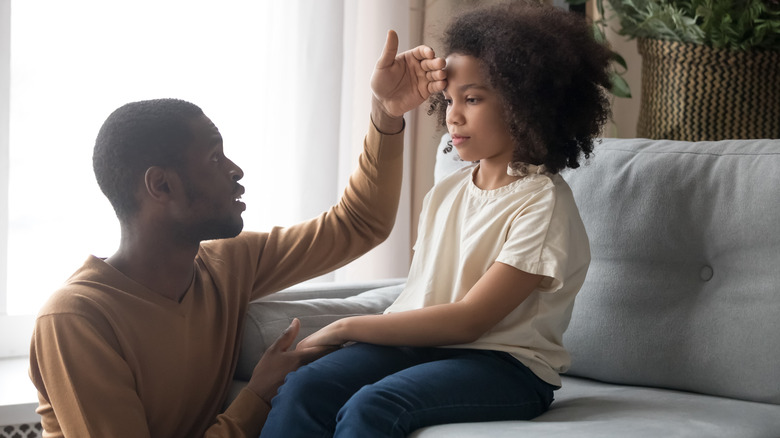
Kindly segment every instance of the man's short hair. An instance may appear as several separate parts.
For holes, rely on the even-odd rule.
[[[111,203],[120,221],[127,221],[138,211],[139,205],[136,193],[147,169],[153,166],[169,167],[181,164],[184,150],[191,140],[190,121],[203,114],[201,108],[189,102],[176,99],[156,99],[129,103],[115,110],[104,122],[97,136],[93,154],[93,167],[99,187]]]

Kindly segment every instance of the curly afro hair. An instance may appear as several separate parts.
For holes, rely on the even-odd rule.
[[[610,116],[610,104],[606,93],[610,85],[609,68],[610,51],[594,39],[590,25],[584,17],[555,7],[526,1],[513,1],[505,4],[471,10],[455,17],[446,30],[443,38],[444,52],[447,56],[454,53],[471,56],[479,60],[491,85],[503,101],[504,116],[515,144],[513,162],[527,162],[531,164],[544,164],[550,172],[557,173],[567,167],[578,168],[581,155],[588,159],[593,149],[594,138],[600,136],[601,128]],[[447,106],[440,92],[431,98],[428,114],[436,114],[439,123],[444,127]]]

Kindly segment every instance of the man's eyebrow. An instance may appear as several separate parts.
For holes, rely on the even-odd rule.
[[[210,150],[216,150],[219,148],[223,147],[223,139],[220,133],[215,133],[210,136],[209,141],[209,146],[208,146]]]

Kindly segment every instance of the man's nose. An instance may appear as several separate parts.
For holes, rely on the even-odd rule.
[[[232,180],[237,181],[241,180],[243,178],[244,174],[243,170],[237,165],[233,162],[231,160],[232,169],[231,167],[230,173]]]

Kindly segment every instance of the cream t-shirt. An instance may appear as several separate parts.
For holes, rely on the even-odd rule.
[[[532,173],[510,184],[494,190],[483,190],[474,185],[472,178],[477,164],[459,170],[443,179],[426,195],[420,217],[415,253],[405,289],[385,313],[410,310],[461,300],[495,261],[500,262],[529,273],[542,275],[546,277],[535,291],[506,317],[473,344],[446,346],[504,351],[510,353],[546,382],[556,386],[561,384],[559,374],[569,368],[570,358],[562,343],[562,335],[568,326],[575,297],[584,281],[590,260],[589,241],[570,188],[561,176],[544,173]]]

